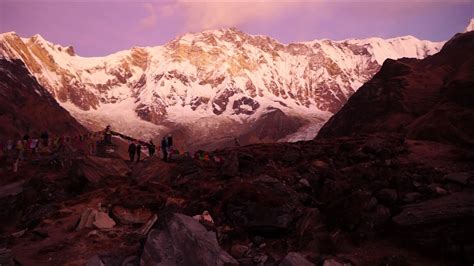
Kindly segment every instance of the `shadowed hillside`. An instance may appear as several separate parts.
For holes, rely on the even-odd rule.
[[[454,36],[451,40],[447,42],[439,53],[422,60],[411,59],[387,60],[377,74],[354,94],[343,108],[326,123],[319,133],[317,138],[348,136],[369,133],[401,133],[410,139],[419,139],[466,145],[474,145],[474,79],[474,31]]]
[[[35,134],[39,135],[42,131],[48,130],[50,133],[59,134],[80,134],[86,132],[85,128],[78,123],[67,111],[60,106],[47,90],[45,90],[29,72],[20,60],[15,60],[11,61],[4,59],[0,59],[0,125],[0,136],[3,139],[19,137],[26,133]]]

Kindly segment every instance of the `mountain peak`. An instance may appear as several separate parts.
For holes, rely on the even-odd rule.
[[[16,32],[12,31],[8,32],[2,33],[0,35],[0,40],[5,40],[9,39],[14,40],[19,39],[19,37]]]
[[[17,36],[16,32],[12,31],[8,32],[5,32],[0,34],[0,36],[4,36],[13,35]]]
[[[474,31],[474,18],[471,18],[470,22],[466,28],[464,32]]]
[[[190,44],[196,42],[201,42],[205,43],[216,44],[216,40],[227,41],[234,41],[238,40],[245,39],[250,35],[234,27],[230,28],[226,28],[214,29],[206,30],[198,32],[189,32],[182,35],[176,38],[170,42],[172,44],[177,43],[186,44]]]
[[[228,28],[224,28],[220,29],[220,31],[225,32],[240,34],[247,34],[245,33],[239,29],[235,27],[230,27]]]
[[[213,29],[205,30],[198,33],[211,34],[224,34],[228,32],[233,33],[245,33],[235,27],[230,27],[228,28],[223,28]]]
[[[44,42],[48,42],[42,35],[38,34],[34,34],[34,35],[30,37],[32,39]]]
[[[29,38],[30,42],[32,42],[40,44],[50,44],[50,42],[49,42],[45,39],[39,34],[36,34],[34,35]]]

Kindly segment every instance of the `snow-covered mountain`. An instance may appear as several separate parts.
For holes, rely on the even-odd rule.
[[[6,58],[21,59],[38,80],[64,107],[83,124],[94,129],[110,124],[117,130],[137,137],[148,138],[173,131],[184,140],[182,146],[209,146],[212,141],[217,147],[233,140],[234,135],[246,142],[311,139],[330,116],[339,110],[351,95],[377,72],[386,58],[397,59],[403,57],[423,58],[439,51],[443,43],[420,40],[412,36],[407,36],[389,39],[372,38],[366,39],[350,39],[341,41],[321,40],[297,43],[283,44],[269,37],[250,35],[232,28],[183,35],[162,46],[150,47],[136,47],[103,57],[88,58],[77,55],[73,48],[50,43],[38,35],[23,39],[13,32],[0,34],[0,54]]]
[[[474,31],[474,19],[473,17],[470,21],[470,22],[466,28],[464,32],[466,33],[467,32]]]

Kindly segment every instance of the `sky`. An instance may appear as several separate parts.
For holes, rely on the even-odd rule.
[[[258,0],[254,1],[244,0],[156,0],[152,1],[132,0],[0,0],[0,33],[14,31],[22,37],[40,34],[48,41],[65,46],[72,45],[77,53],[82,56],[102,56],[136,46],[152,46],[161,45],[185,33],[224,28],[235,27],[249,34],[267,35],[283,43],[306,41],[325,38],[335,40],[355,38],[380,37],[384,38],[411,35],[421,39],[436,41],[445,41],[458,32],[462,32],[474,15],[474,0],[361,0]]]

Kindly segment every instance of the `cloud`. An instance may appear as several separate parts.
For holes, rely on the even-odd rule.
[[[363,4],[369,5],[372,3],[382,4],[391,3],[398,5],[403,12],[410,9],[411,3],[454,2],[473,1],[471,0],[416,0],[401,2],[398,0],[151,0],[155,8],[148,4],[149,16],[143,19],[141,24],[148,25],[156,24],[158,19],[173,17],[180,23],[185,31],[199,31],[203,30],[233,27],[238,27],[244,24],[259,22],[262,23],[273,22],[283,17],[283,15],[293,12],[298,12],[299,16],[294,19],[303,19],[308,16],[310,17],[315,15],[315,11],[322,3]]]
[[[298,7],[307,2],[299,0],[273,1],[267,0],[254,1],[244,0],[221,0],[217,1],[183,0],[174,0],[176,1],[158,7],[160,16],[169,16],[182,15],[185,19],[184,24],[185,30],[197,31],[202,30],[238,26],[248,22],[269,20],[277,18],[285,12]]]
[[[146,3],[145,2],[144,7],[148,13],[148,16],[140,20],[140,27],[143,29],[151,28],[155,26],[157,22],[158,18],[157,10],[155,8],[151,3]]]

